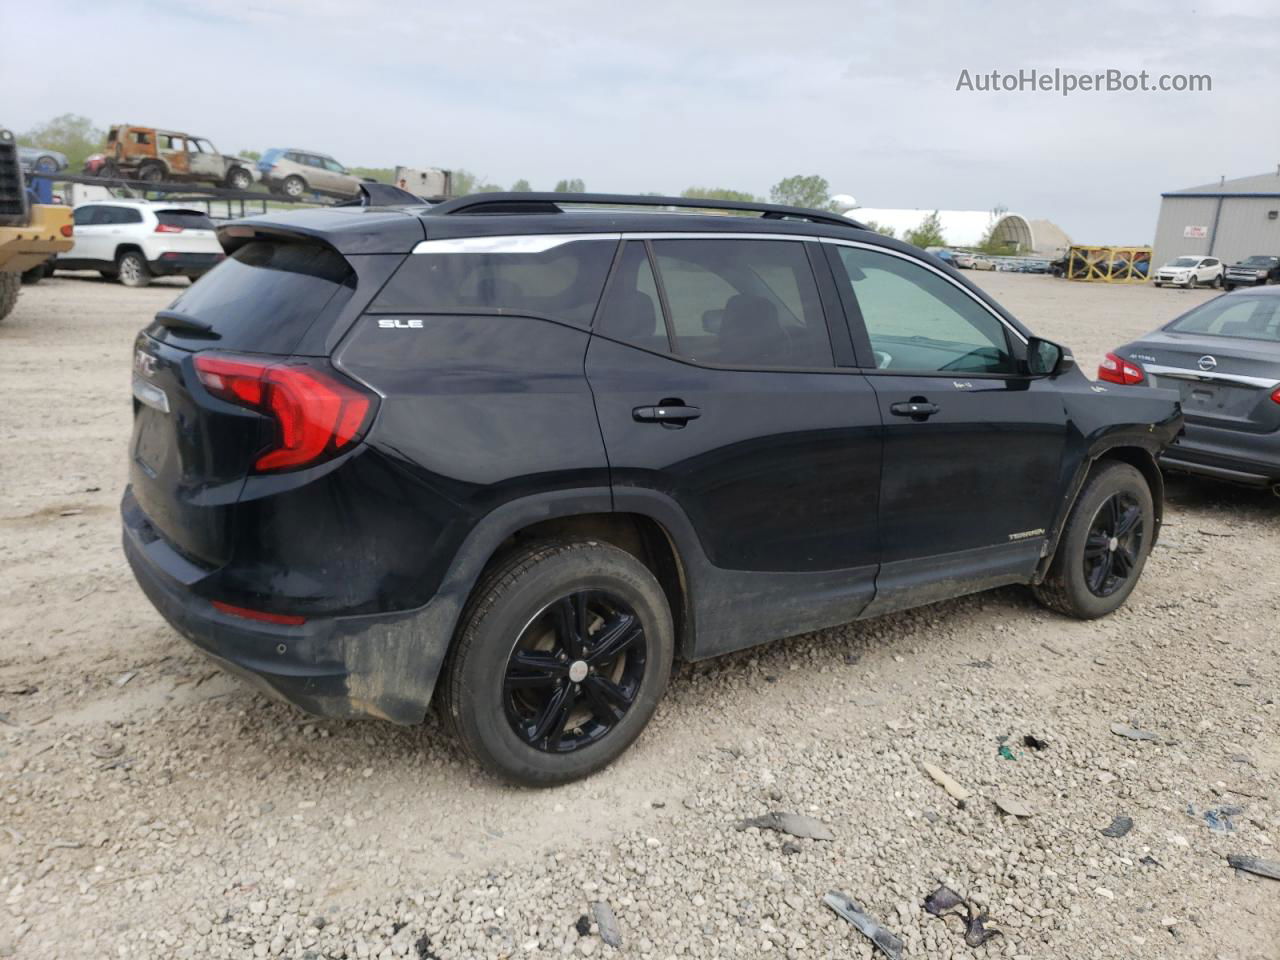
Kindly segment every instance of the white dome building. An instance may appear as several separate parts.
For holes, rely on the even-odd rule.
[[[994,224],[994,238],[1013,251],[1060,255],[1070,244],[1070,239],[1059,227],[1047,220],[1030,220],[1019,213],[1007,212],[942,210],[873,208],[860,207],[852,196],[839,195],[832,198],[836,208],[846,217],[864,223],[873,223],[882,228],[891,228],[900,240],[909,231],[917,229],[926,218],[936,212],[939,220],[946,245],[956,247],[978,247]]]

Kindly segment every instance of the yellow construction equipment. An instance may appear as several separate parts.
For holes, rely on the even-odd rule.
[[[0,320],[4,319],[16,304],[24,272],[32,282],[38,279],[44,268],[44,264],[53,254],[70,250],[73,244],[72,210],[66,206],[32,203],[27,191],[18,159],[15,141],[11,131],[0,128]]]

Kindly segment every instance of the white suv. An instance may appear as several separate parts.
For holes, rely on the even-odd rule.
[[[213,223],[203,211],[168,204],[134,200],[103,200],[83,203],[74,209],[74,245],[70,251],[56,255],[52,269],[79,270],[97,270],[105,277],[133,287],[146,286],[155,276],[184,276],[194,280],[215,266],[225,256],[215,234]]]
[[[1183,286],[1189,288],[1202,284],[1221,287],[1223,283],[1224,265],[1219,258],[1189,255],[1179,257],[1158,269],[1153,281],[1155,286],[1159,287],[1166,284]]]

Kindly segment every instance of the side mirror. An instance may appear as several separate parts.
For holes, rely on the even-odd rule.
[[[1074,357],[1058,344],[1033,336],[1027,343],[1027,366],[1030,376],[1057,376],[1074,368],[1075,363]]]

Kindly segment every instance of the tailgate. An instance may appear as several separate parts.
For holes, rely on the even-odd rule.
[[[134,428],[130,444],[129,476],[134,496],[158,532],[188,557],[210,566],[220,566],[229,558],[231,513],[254,457],[264,443],[263,416],[212,398],[197,381],[190,352],[161,342],[143,333],[136,339],[133,367]]]

